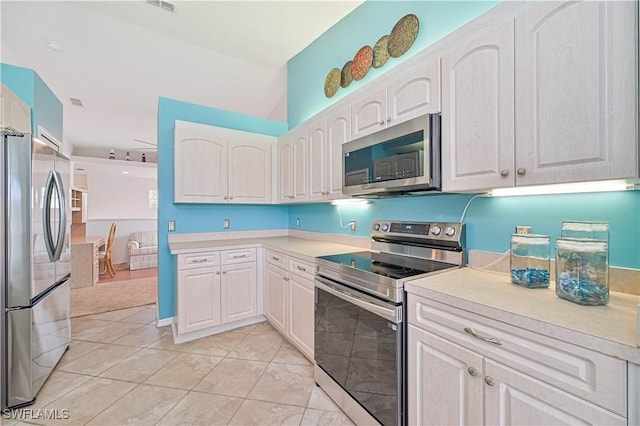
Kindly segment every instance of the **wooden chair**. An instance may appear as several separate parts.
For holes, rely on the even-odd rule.
[[[99,253],[99,261],[104,263],[104,270],[111,277],[115,276],[116,272],[112,264],[112,259],[111,255],[116,229],[116,224],[112,222],[109,232],[107,240],[105,246],[105,251]]]

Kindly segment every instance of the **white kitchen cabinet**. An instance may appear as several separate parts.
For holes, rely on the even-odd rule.
[[[263,204],[272,202],[271,184],[272,180],[271,159],[271,150],[276,138],[251,133],[176,120],[175,125],[174,156],[174,201],[182,203],[240,203]]]
[[[308,159],[308,142],[307,127],[297,129],[279,141],[280,192],[280,202],[284,203],[303,202],[308,200],[308,182],[309,178]]]
[[[176,317],[177,340],[186,341],[264,320],[258,312],[258,289],[256,253],[255,248],[197,252],[176,255],[177,282]]]
[[[308,168],[309,186],[308,197],[309,201],[314,201],[325,200],[328,194],[327,183],[328,146],[327,121],[324,117],[312,123],[308,128],[308,137],[309,156]]]
[[[514,143],[514,46],[513,21],[498,27],[442,57],[442,191],[458,191],[482,188],[496,188],[513,185]]]
[[[257,315],[257,269],[256,262],[241,263],[226,265],[222,265],[221,296],[221,323],[227,323],[252,317]]]
[[[637,107],[637,2],[543,2],[528,9],[510,21],[471,41],[443,57],[442,118],[442,149],[443,191],[470,191],[506,187],[577,182],[638,177]]]
[[[409,424],[481,424],[516,424],[540,425],[553,424],[626,424],[627,404],[626,362],[605,355],[428,299],[409,294],[408,368]]]
[[[326,190],[328,199],[336,199],[347,198],[342,192],[343,180],[343,168],[342,145],[351,140],[351,123],[350,108],[347,107],[331,113],[327,117],[327,142],[326,147],[327,151],[326,156],[327,161],[326,168],[326,179],[327,183]]]
[[[482,356],[436,336],[410,324],[408,328],[408,359],[410,372],[408,376],[409,400],[408,425],[441,424],[477,425],[483,422],[483,369]]]
[[[0,127],[13,129],[18,132],[32,134],[31,121],[31,109],[25,102],[6,86],[4,84],[0,84]]]
[[[307,357],[312,361],[314,354],[314,313],[315,293],[313,281],[314,267],[312,263],[272,250],[267,250],[266,257],[267,265],[265,271],[265,315],[270,323]]]
[[[220,302],[220,266],[182,270],[178,270],[177,277],[177,328],[179,335],[217,326],[221,323]]]
[[[638,81],[637,59],[638,55],[637,33],[638,2],[544,2],[515,18],[516,122],[515,185],[526,185],[626,178],[638,177],[638,143],[636,125],[638,110],[636,97]]]
[[[386,128],[425,114],[440,112],[440,60],[434,60],[414,67],[402,74],[387,82],[383,81],[384,85],[378,84],[364,90],[361,98],[351,104],[351,138],[356,139]]]

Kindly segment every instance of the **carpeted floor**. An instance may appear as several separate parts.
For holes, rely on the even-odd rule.
[[[157,277],[145,278],[99,284],[90,287],[71,289],[71,317],[100,313],[109,311],[155,303],[157,302],[157,288],[158,284]]]

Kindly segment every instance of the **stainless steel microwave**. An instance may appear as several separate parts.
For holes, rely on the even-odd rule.
[[[440,126],[440,114],[427,114],[346,143],[342,145],[343,161],[343,191],[344,195],[375,196],[384,196],[425,191],[439,191],[441,183]]]

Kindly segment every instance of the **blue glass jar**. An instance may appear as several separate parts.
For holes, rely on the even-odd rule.
[[[529,288],[545,288],[549,286],[550,280],[550,261],[549,257],[550,247],[550,237],[545,235],[529,234],[513,234],[511,237],[511,254],[510,259],[511,279],[512,283]]]
[[[557,238],[556,243],[556,294],[562,298],[583,305],[605,305],[609,302],[608,265],[608,241],[602,240],[579,238]]]

